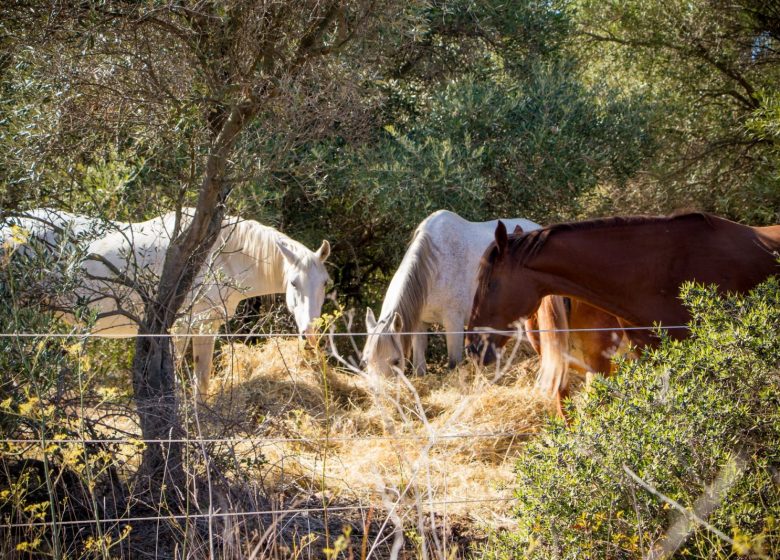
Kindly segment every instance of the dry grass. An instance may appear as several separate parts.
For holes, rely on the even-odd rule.
[[[424,377],[410,378],[408,384],[395,380],[373,380],[325,364],[321,353],[305,350],[295,340],[273,340],[255,348],[237,344],[222,353],[221,375],[214,380],[208,405],[219,418],[237,418],[245,433],[268,438],[263,453],[268,461],[261,475],[267,484],[287,486],[292,482],[302,491],[332,499],[368,502],[387,506],[388,496],[403,511],[411,512],[416,507],[470,521],[485,521],[493,526],[500,525],[511,508],[511,502],[498,500],[511,496],[505,485],[512,479],[512,464],[524,439],[537,430],[549,410],[549,403],[531,388],[538,360],[525,356],[495,381],[495,371],[481,371],[467,363],[450,372],[434,372]],[[475,500],[475,502],[443,504],[437,502]],[[296,438],[300,441],[272,441],[276,438]],[[451,437],[472,433],[475,437]]]
[[[188,438],[209,438],[209,442],[186,445],[190,496],[195,511],[208,512],[212,498],[222,512],[276,511],[279,515],[208,520],[219,535],[219,549],[271,546],[262,557],[293,558],[296,539],[310,539],[304,547],[312,558],[322,557],[347,523],[354,529],[350,546],[377,546],[376,551],[354,549],[355,557],[391,558],[390,549],[401,535],[406,557],[459,558],[489,528],[496,529],[510,525],[512,467],[525,440],[538,430],[551,405],[532,388],[538,364],[537,358],[519,351],[517,363],[498,372],[466,363],[451,372],[440,367],[423,377],[376,380],[338,367],[322,352],[304,349],[295,339],[272,339],[259,346],[224,345],[206,404],[182,407]],[[130,380],[118,374],[107,386],[97,387],[88,400],[66,391],[64,417],[74,424],[69,433],[81,435],[79,418],[94,426],[80,437],[103,438],[141,437],[130,399]],[[68,515],[83,518],[141,517],[167,514],[136,500],[131,478],[140,459],[139,447],[130,442],[90,447],[91,457],[107,451],[117,472],[97,490],[116,498],[98,513],[85,497],[84,508]],[[165,538],[149,538],[156,524],[136,523],[124,548],[177,544],[184,529],[172,523]],[[185,541],[204,558],[215,542],[201,519],[191,521]],[[83,444],[60,444],[60,455],[78,457]],[[43,465],[43,456],[33,445],[19,456]],[[320,507],[369,505],[369,510],[335,510],[324,515]],[[280,513],[291,507],[317,510],[308,516]],[[61,488],[62,503],[71,503],[70,489]],[[28,531],[17,538],[32,542],[38,533]],[[75,478],[79,465],[63,460]],[[253,557],[246,551],[223,557]]]

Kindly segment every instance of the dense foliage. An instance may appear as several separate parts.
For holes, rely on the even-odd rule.
[[[780,163],[776,131],[777,85],[780,78],[780,9],[774,0],[696,0],[620,1],[580,0],[576,19],[591,60],[591,71],[608,77],[624,92],[642,92],[657,107],[651,128],[660,150],[645,165],[646,173],[630,189],[608,189],[601,211],[664,212],[676,208],[693,207],[752,222],[777,222],[780,205]]]
[[[543,436],[529,446],[517,464],[517,531],[496,540],[492,558],[634,558],[664,544],[674,523],[681,519],[684,536],[676,553],[685,558],[722,558],[732,554],[776,558],[780,550],[778,471],[780,464],[780,317],[780,285],[773,279],[745,297],[718,298],[711,288],[688,286],[683,295],[693,314],[691,338],[683,341],[664,340],[660,348],[636,361],[624,362],[616,377],[596,382],[573,415],[571,425],[554,424]],[[684,522],[691,511],[732,539],[730,543],[696,522]],[[685,508],[685,514],[638,484],[629,470],[652,488]]]
[[[416,224],[433,210],[446,207],[474,220],[520,215],[542,223],[601,214],[668,212],[685,208],[708,210],[757,224],[778,221],[780,162],[778,155],[778,12],[769,0],[616,2],[461,0],[405,3],[401,8],[387,3],[372,15],[371,34],[305,72],[306,85],[279,77],[280,92],[268,98],[238,145],[229,171],[238,191],[229,203],[231,210],[270,223],[314,247],[323,237],[332,240],[335,282],[348,300],[376,303]],[[231,89],[214,89],[213,78],[231,59],[200,60],[187,43],[154,24],[154,7],[136,7],[143,42],[158,41],[158,51],[133,51],[138,31],[111,19],[98,3],[74,25],[9,5],[3,25],[0,185],[5,209],[47,204],[120,219],[141,219],[182,203],[192,203],[208,149],[208,128],[203,128],[201,115],[230,104]],[[213,16],[225,18],[224,29],[211,30],[208,41],[221,41],[240,23],[241,11],[227,6]]]

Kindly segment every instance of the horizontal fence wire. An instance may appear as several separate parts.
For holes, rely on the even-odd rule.
[[[669,330],[690,329],[689,325],[673,325],[669,326],[604,327],[598,328],[544,329],[502,330],[429,331],[407,331],[387,333],[349,332],[321,333],[316,336],[327,337],[413,335],[446,335],[450,334],[477,335],[513,335],[525,333],[574,332],[636,331],[643,330]],[[125,334],[103,334],[99,333],[0,333],[0,338],[38,338],[42,337],[57,338],[103,338],[118,339],[180,337],[193,338],[201,337],[236,338],[295,338],[305,336],[298,333],[201,333]]]
[[[0,440],[0,443],[29,444],[38,444],[42,446],[64,443],[107,444],[126,443],[130,444],[145,443],[163,444],[178,443],[218,443],[222,442],[239,443],[245,442],[278,443],[292,443],[349,441],[427,440],[431,441],[473,438],[491,438],[532,436],[536,432],[484,432],[482,433],[470,433],[431,435],[363,436],[300,438],[201,438],[158,439],[124,438],[98,439],[16,439]],[[58,521],[46,521],[23,523],[0,524],[0,528],[9,529],[96,524],[113,524],[216,517],[245,517],[257,515],[282,515],[364,510],[375,507],[372,503],[348,506],[324,506],[313,508],[296,508],[242,512],[218,512],[198,514],[164,515],[122,518]],[[440,506],[475,503],[506,502],[516,500],[513,496],[506,498],[482,498],[430,501],[422,502],[428,506]]]
[[[259,515],[305,514],[344,511],[363,511],[371,509],[377,509],[374,504],[358,504],[360,505],[330,506],[324,506],[308,508],[296,508],[242,512],[219,512],[163,515],[120,518],[58,521],[45,521],[22,523],[0,524],[0,528],[5,529],[30,528],[39,527],[84,525],[93,524],[108,524],[133,523],[155,521],[220,517],[245,517]],[[480,498],[431,501],[427,500],[421,502],[426,506],[441,506],[478,503],[511,502],[519,499],[515,497],[496,498]]]
[[[473,438],[496,438],[533,436],[537,432],[525,431],[521,432],[497,432],[420,435],[406,434],[390,436],[344,436],[301,438],[266,438],[262,437],[228,438],[182,438],[160,439],[124,438],[93,438],[87,439],[73,438],[5,439],[0,443],[48,446],[54,444],[105,444],[240,443],[294,443],[403,440],[438,441]],[[264,515],[282,515],[350,511],[363,511],[376,507],[372,503],[347,506],[328,506],[240,512],[221,512],[117,518],[0,524],[1,529],[17,529],[55,526],[59,527],[92,524],[114,524],[221,517],[244,517]],[[0,333],[0,338],[99,338],[118,339],[174,337],[215,337],[233,339],[260,338],[296,338],[302,336],[297,333],[220,333],[112,334],[99,333]],[[343,332],[333,333],[321,333],[322,337],[338,337],[399,334],[404,335],[443,335],[452,334],[491,335],[515,335],[524,333],[629,331],[690,329],[688,325],[617,327],[614,328],[539,329],[438,331],[407,331],[396,333]],[[429,501],[422,502],[429,507],[439,506],[514,501],[516,497],[502,498],[483,498]]]
[[[182,438],[162,439],[122,438],[86,439],[76,438],[0,439],[0,443],[17,444],[35,444],[46,446],[53,444],[73,444],[77,443],[90,444],[152,444],[191,443],[263,443],[267,444],[284,443],[339,442],[364,441],[428,441],[462,439],[474,438],[479,439],[486,439],[512,437],[534,436],[536,432],[525,431],[523,432],[492,432],[422,435],[424,434],[402,434],[394,436],[344,436],[300,438],[265,438],[261,436],[241,438]]]

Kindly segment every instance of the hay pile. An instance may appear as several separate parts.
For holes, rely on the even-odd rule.
[[[267,484],[289,486],[328,498],[388,504],[399,500],[402,508],[426,503],[425,511],[461,515],[497,524],[511,508],[511,501],[469,502],[475,500],[512,497],[506,486],[512,478],[512,464],[523,441],[538,429],[551,404],[531,388],[537,365],[536,358],[525,357],[496,380],[494,371],[481,371],[467,363],[450,372],[433,372],[423,377],[409,378],[409,382],[369,379],[330,365],[323,354],[303,349],[296,340],[271,340],[260,346],[250,347],[238,344],[224,350],[219,376],[214,381],[208,406],[218,418],[232,418],[242,434],[254,437],[262,436],[263,454],[267,461],[258,474]],[[257,442],[245,444],[256,452]],[[454,437],[474,433],[473,437]]]

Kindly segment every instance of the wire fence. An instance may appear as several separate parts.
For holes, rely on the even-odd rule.
[[[419,434],[369,435],[302,437],[195,437],[148,439],[131,437],[111,438],[16,438],[0,440],[0,444],[39,447],[45,454],[50,445],[112,445],[229,444],[251,444],[257,446],[281,444],[309,443],[415,441],[425,442],[429,447],[453,440],[472,439],[526,438],[535,435],[535,431],[506,431],[441,433],[431,432]],[[24,529],[94,525],[110,525],[195,519],[240,518],[255,516],[280,516],[322,514],[329,512],[367,511],[378,506],[370,502],[347,505],[324,505],[317,507],[296,507],[242,511],[211,511],[207,513],[192,513],[123,517],[38,521],[0,524],[0,529]],[[611,331],[668,330],[689,329],[687,325],[661,326],[660,325],[614,328],[521,329],[505,330],[484,329],[455,331],[406,331],[394,333],[340,332],[321,333],[322,338],[382,335],[489,335],[493,334],[511,336],[533,333],[561,332],[578,333]],[[0,333],[0,338],[53,338],[58,339],[81,338],[115,338],[120,339],[174,337],[216,337],[226,339],[258,339],[299,338],[299,333],[226,333],[112,334],[74,332],[70,333]],[[484,497],[449,499],[419,499],[417,504],[431,509],[441,507],[469,504],[511,503],[515,497]],[[403,497],[403,492],[391,507],[399,507]]]
[[[648,326],[584,328],[507,330],[485,329],[454,331],[409,331],[387,332],[344,332],[320,333],[322,337],[386,336],[399,335],[403,336],[422,335],[449,335],[453,334],[472,335],[516,335],[520,333],[548,333],[552,332],[573,333],[619,331],[649,331],[691,329],[688,325],[656,325]],[[183,337],[194,338],[201,337],[236,338],[297,338],[303,336],[299,333],[228,333],[224,332],[206,333],[177,333],[143,334],[137,333],[117,334],[93,332],[77,333],[0,333],[0,338],[39,338],[43,337],[58,338],[114,338],[118,339],[145,338]]]
[[[74,444],[78,443],[99,445],[124,444],[168,444],[179,443],[183,444],[198,443],[247,443],[260,444],[301,443],[317,443],[363,441],[438,441],[460,439],[484,439],[531,436],[536,433],[531,431],[515,432],[505,432],[464,433],[448,434],[402,434],[387,436],[329,436],[298,438],[254,437],[228,438],[182,438],[160,439],[126,438],[109,438],[103,439],[83,438],[0,439],[0,443],[19,444],[36,444],[46,446],[53,444]]]
[[[386,436],[345,436],[294,438],[262,437],[220,438],[182,438],[160,439],[128,438],[77,438],[3,439],[0,443],[38,445],[43,448],[55,444],[166,444],[247,443],[260,444],[333,442],[376,441],[426,441],[433,445],[445,441],[457,439],[504,438],[530,437],[536,433],[532,431],[514,431],[512,432],[493,432],[429,434],[401,434]],[[141,523],[146,522],[236,517],[305,515],[330,512],[365,511],[376,508],[376,504],[368,503],[311,507],[296,507],[262,510],[177,514],[68,520],[60,521],[36,521],[0,524],[0,529],[30,529],[34,528]],[[515,497],[487,497],[483,498],[433,499],[420,500],[421,505],[432,508],[454,505],[475,504],[504,503],[515,501]],[[400,505],[398,501],[392,507]]]
[[[299,514],[354,511],[366,511],[375,508],[374,504],[367,503],[363,504],[327,506],[299,508],[290,508],[240,512],[220,512],[177,514],[166,515],[100,519],[39,522],[8,524],[0,524],[1,529],[44,527],[55,525],[60,526],[70,526],[90,524],[108,524],[131,523],[172,520],[198,519],[220,517],[240,517]],[[440,500],[423,500],[424,505],[432,507],[441,506],[486,503],[508,502],[517,501],[516,497],[506,497],[504,498],[479,498]]]

